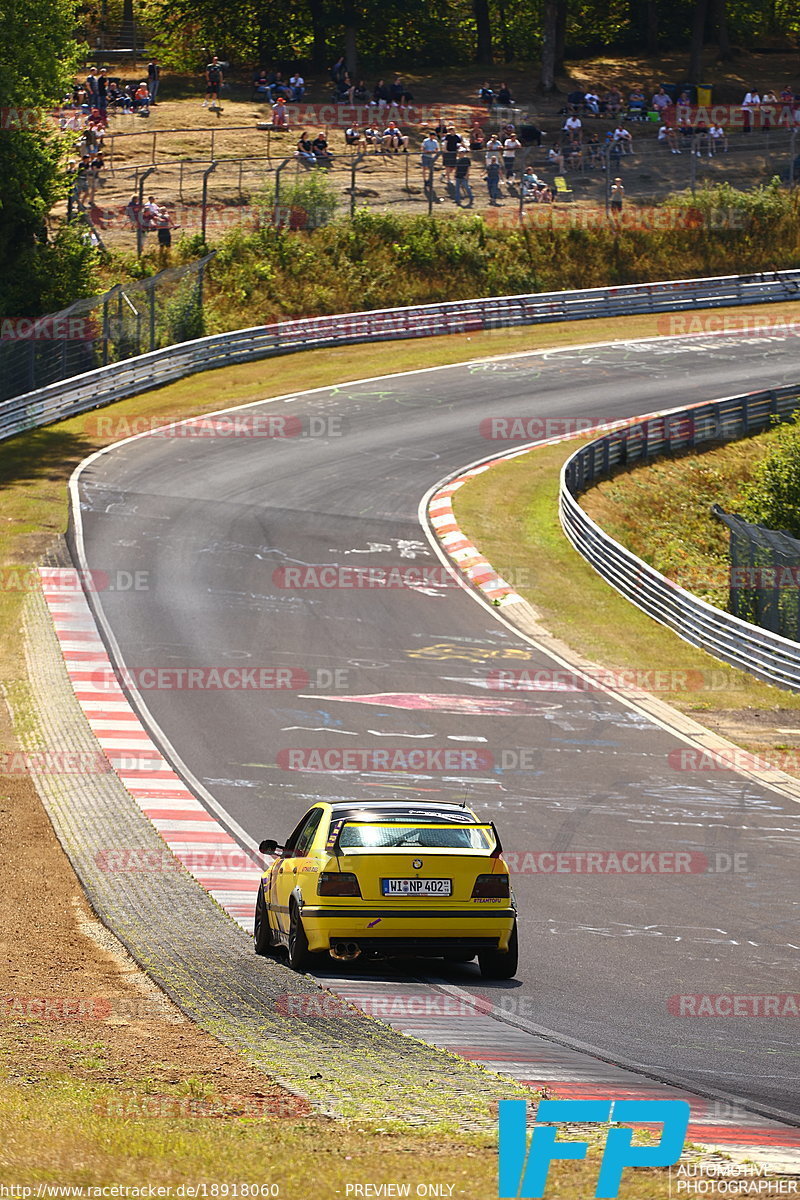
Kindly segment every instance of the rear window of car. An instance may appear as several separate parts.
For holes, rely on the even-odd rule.
[[[380,849],[399,848],[460,849],[486,851],[494,845],[494,836],[490,826],[467,826],[411,822],[407,820],[401,823],[396,821],[360,823],[350,822],[345,824],[339,837],[339,848],[373,848]]]

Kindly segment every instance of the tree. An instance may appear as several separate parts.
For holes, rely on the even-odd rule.
[[[489,0],[473,0],[473,10],[475,19],[477,36],[475,60],[478,64],[488,65],[493,63],[492,35],[491,21],[489,7]]]
[[[716,29],[719,49],[719,57],[721,61],[729,61],[732,57],[732,51],[729,38],[727,22],[727,0],[713,0],[713,18]]]
[[[76,11],[72,0],[0,0],[0,23],[4,31],[0,47],[0,76],[4,83],[4,115],[0,127],[0,316],[35,316],[51,307],[63,305],[89,290],[88,268],[92,258],[79,238],[63,237],[48,245],[46,221],[55,203],[66,194],[68,182],[64,167],[64,145],[48,113],[70,87],[76,65],[78,48],[74,35]]]
[[[751,482],[745,487],[742,514],[748,521],[775,530],[783,530],[795,537],[800,537],[800,412],[795,412],[790,422],[781,425],[774,434],[774,442],[767,454],[756,466]]]
[[[688,74],[689,82],[696,85],[701,82],[702,68],[702,54],[705,37],[705,31],[708,12],[708,0],[695,0],[693,7],[691,32],[690,51]]]
[[[550,93],[556,91],[555,76],[557,61],[559,24],[562,18],[562,9],[566,9],[566,0],[544,0],[543,13],[541,68],[539,90],[544,93]]]

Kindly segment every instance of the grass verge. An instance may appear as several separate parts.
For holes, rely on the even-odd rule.
[[[604,582],[567,541],[559,524],[557,502],[560,467],[579,444],[574,441],[531,451],[528,455],[499,465],[473,479],[456,492],[453,505],[461,528],[501,575],[531,579],[530,586],[517,589],[539,612],[542,625],[583,656],[607,668],[661,672],[659,697],[755,753],[800,746],[797,736],[780,727],[785,720],[796,726],[800,695],[785,692],[724,664],[693,647],[637,609]],[[661,464],[662,475],[647,477],[648,472],[634,473],[620,481],[628,499],[640,500],[640,488],[659,489],[668,505],[663,472],[679,465]],[[611,506],[606,494],[589,493],[587,507],[602,523]],[[694,474],[700,470],[697,459],[685,459],[682,468],[686,488],[681,494],[687,502]],[[742,447],[729,447],[733,473],[741,466]],[[689,688],[679,686],[681,673],[688,674]],[[619,498],[612,507],[618,516],[624,502]],[[706,469],[713,479],[713,462]]]

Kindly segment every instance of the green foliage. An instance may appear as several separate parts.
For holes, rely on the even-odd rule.
[[[233,229],[220,240],[210,279],[207,313],[210,332],[295,316],[427,303],[483,296],[590,287],[763,270],[766,247],[770,247],[770,267],[800,266],[799,227],[793,216],[795,200],[769,186],[753,205],[759,216],[758,228],[748,220],[655,222],[655,228],[624,228],[620,231],[603,222],[589,227],[562,223],[563,212],[543,214],[521,228],[496,225],[479,216],[463,214],[445,219],[357,209],[352,220],[335,220],[317,228],[277,229],[268,221],[274,196],[262,197],[264,224],[257,230]],[[292,209],[284,199],[316,203],[309,191],[296,193],[288,183],[281,193],[281,208]],[[306,188],[329,188],[329,179],[320,171],[297,179]],[[727,212],[728,198],[722,194],[720,204]]]
[[[63,307],[91,290],[91,268],[95,257],[82,234],[65,232],[48,241],[46,221],[55,203],[67,193],[68,181],[63,168],[65,141],[53,130],[45,110],[59,102],[70,83],[77,62],[78,48],[74,35],[77,8],[73,0],[0,0],[0,77],[3,81],[3,103],[24,113],[20,127],[0,130],[0,316],[34,316]]]
[[[789,422],[779,425],[773,434],[771,447],[767,455],[757,466],[752,481],[744,491],[744,503],[741,510],[746,519],[774,530],[782,530],[800,538],[800,409]]]
[[[322,168],[301,169],[305,172],[288,179],[282,179],[278,193],[279,223],[295,229],[315,229],[330,222],[337,210],[338,198],[326,169]],[[274,185],[269,185],[259,196],[256,203],[265,224],[273,222],[276,202],[276,190]]]
[[[165,310],[165,321],[166,335],[163,340],[164,345],[196,339],[204,336],[206,332],[203,313],[196,279],[191,275],[181,282],[175,294],[167,304]]]

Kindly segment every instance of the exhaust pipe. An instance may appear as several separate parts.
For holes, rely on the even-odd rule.
[[[361,953],[360,947],[355,942],[343,942],[339,941],[331,945],[330,950],[331,957],[339,961],[352,961],[359,957]]]

